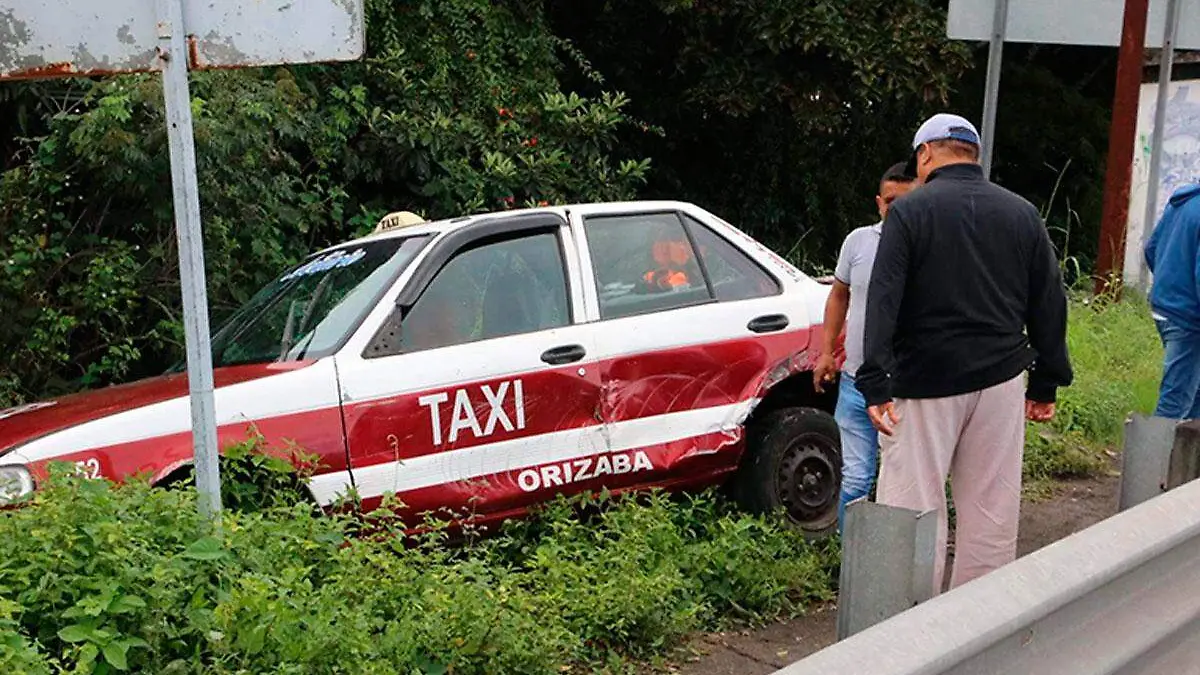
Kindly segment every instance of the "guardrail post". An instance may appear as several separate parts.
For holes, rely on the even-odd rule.
[[[934,596],[933,582],[937,527],[937,514],[934,510],[925,513],[868,502],[865,497],[849,504],[846,511],[842,549],[837,620],[837,639],[842,640]]]
[[[1124,511],[1161,494],[1168,488],[1168,478],[1177,439],[1176,428],[1179,424],[1174,420],[1133,414],[1126,422],[1120,488],[1119,511]]]
[[[1180,423],[1175,427],[1175,436],[1173,445],[1171,450],[1166,485],[1167,490],[1173,489],[1200,477],[1200,420],[1193,420]]]

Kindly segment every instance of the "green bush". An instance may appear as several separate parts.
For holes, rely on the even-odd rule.
[[[20,624],[16,619],[21,609],[20,605],[8,600],[0,600],[0,666],[4,667],[4,672],[14,675],[41,675],[51,673],[47,661],[20,631]]]
[[[289,507],[303,503],[313,504],[305,487],[319,461],[316,456],[304,452],[293,445],[281,449],[270,448],[263,437],[255,430],[246,441],[222,448],[220,460],[221,500],[224,508],[240,511],[260,511],[275,507]],[[195,475],[188,474],[185,480],[167,481],[167,487],[195,486]]]
[[[137,481],[122,485],[83,479],[60,467],[25,507],[0,513],[0,538],[7,542],[0,564],[0,673],[137,671],[163,673],[558,673],[572,664],[624,669],[630,660],[660,653],[690,631],[715,626],[730,618],[765,620],[828,597],[835,559],[828,548],[811,546],[798,534],[767,521],[735,513],[709,495],[674,501],[662,494],[592,499],[581,518],[577,503],[559,500],[539,517],[506,527],[499,535],[456,548],[444,546],[445,531],[414,537],[398,532],[385,513],[369,519],[369,535],[351,537],[349,532],[364,531],[362,518],[323,513],[309,505],[260,500],[263,509],[224,510],[216,533],[196,515],[195,492],[189,488],[162,490]]]

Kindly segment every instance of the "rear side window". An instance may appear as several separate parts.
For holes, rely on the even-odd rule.
[[[707,302],[713,299],[692,242],[678,215],[674,213],[644,214],[585,218],[584,225],[599,296],[601,316],[606,319],[666,310]]]
[[[602,318],[607,319],[674,309],[713,301],[728,302],[773,296],[783,292],[778,280],[742,251],[701,222],[685,214],[669,212],[585,218],[584,228],[591,256]]]
[[[750,257],[711,229],[684,213],[683,217],[692,234],[717,300],[723,302],[744,300],[779,295],[782,291],[779,282]]]

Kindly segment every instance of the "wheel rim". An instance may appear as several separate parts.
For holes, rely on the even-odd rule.
[[[826,526],[831,516],[836,518],[836,503],[840,493],[840,467],[836,461],[838,450],[836,445],[824,437],[813,435],[804,435],[793,440],[784,453],[779,466],[778,484],[778,497],[790,518],[803,526],[820,528]]]

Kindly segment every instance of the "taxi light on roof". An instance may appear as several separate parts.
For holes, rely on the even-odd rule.
[[[385,232],[409,226],[421,224],[427,222],[421,216],[407,211],[390,213],[382,218],[373,232],[378,233]]]

